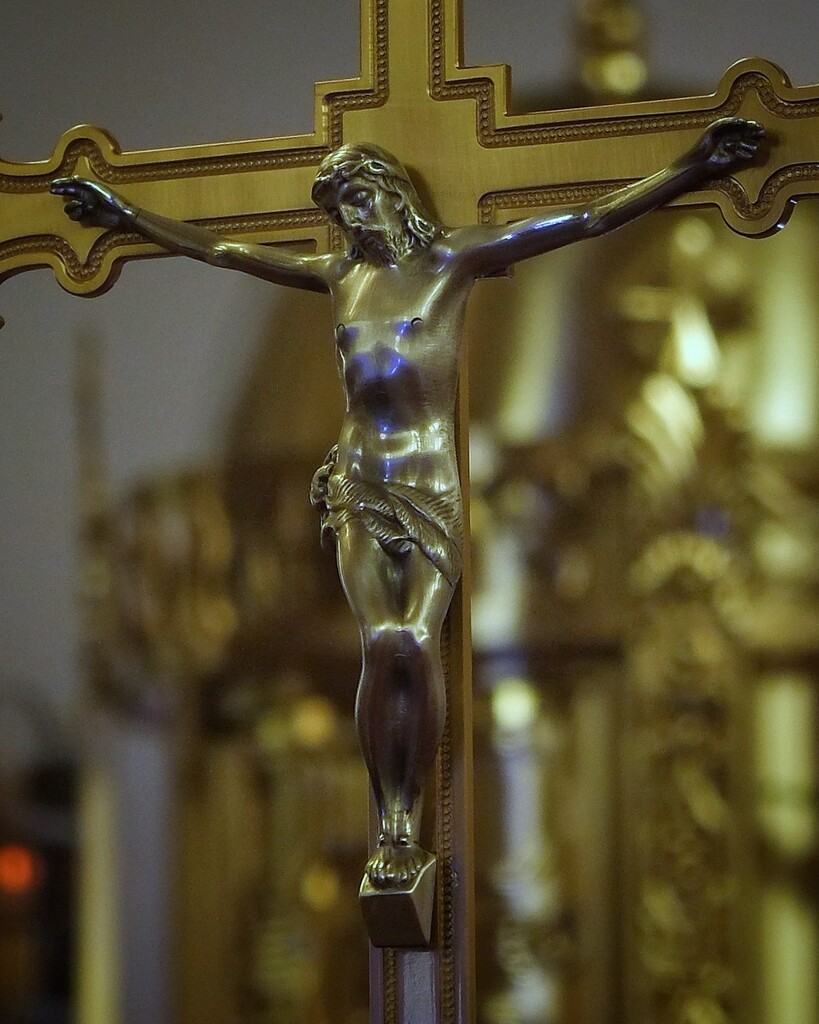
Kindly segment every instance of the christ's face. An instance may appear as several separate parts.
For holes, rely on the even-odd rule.
[[[404,224],[397,208],[397,197],[391,192],[384,190],[368,179],[361,178],[350,180],[342,185],[333,203],[328,205],[328,211],[354,243],[365,248],[369,238],[373,236],[399,237],[404,230]]]

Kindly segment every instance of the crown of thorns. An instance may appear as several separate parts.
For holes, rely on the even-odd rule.
[[[417,199],[414,188],[406,171],[397,159],[376,145],[348,144],[334,151],[323,160],[318,169],[312,191],[312,197],[318,204],[328,191],[336,191],[340,185],[357,177],[364,177],[374,181],[390,191],[409,192],[413,200]]]

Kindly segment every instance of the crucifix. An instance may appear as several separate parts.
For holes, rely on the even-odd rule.
[[[63,135],[51,159],[38,164],[0,164],[0,276],[47,264],[71,292],[91,296],[110,287],[123,260],[173,251],[285,284],[331,293],[336,344],[347,404],[341,438],[314,479],[313,498],[321,513],[323,533],[335,543],[341,579],[360,626],[364,663],[356,717],[379,815],[374,847],[362,884],[362,904],[374,946],[374,1021],[465,1021],[470,1019],[468,602],[456,597],[442,643],[443,622],[463,569],[462,510],[456,455],[463,475],[465,415],[455,430],[455,392],[463,311],[471,283],[523,259],[612,228],[669,201],[716,204],[734,230],[763,236],[784,222],[796,198],[816,192],[819,153],[810,133],[819,112],[819,89],[793,89],[782,72],[763,60],[747,60],[728,71],[714,96],[512,116],[506,113],[507,84],[500,68],[466,69],[461,65],[459,0],[362,0],[362,53],[360,78],[316,87],[316,131],[301,137],[125,154],[106,133],[86,126]],[[754,160],[761,125],[773,143],[770,160]],[[437,923],[431,950],[433,898],[437,890]],[[68,197],[67,218],[51,192]],[[423,791],[432,814],[421,815]]]

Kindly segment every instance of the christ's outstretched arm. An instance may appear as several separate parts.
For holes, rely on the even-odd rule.
[[[470,227],[452,231],[451,242],[456,252],[476,276],[500,272],[516,262],[563,246],[582,239],[606,233],[664,205],[710,178],[726,174],[754,157],[764,133],[762,126],[755,122],[737,118],[727,118],[715,122],[706,130],[696,145],[671,165],[650,176],[588,203],[566,210],[523,220],[513,224],[489,227]]]
[[[238,270],[279,284],[324,292],[329,291],[331,269],[336,259],[333,255],[316,256],[288,253],[279,248],[228,240],[215,232],[183,221],[173,220],[133,206],[116,193],[99,183],[80,178],[60,178],[51,183],[51,192],[66,197],[66,212],[72,218],[86,225],[136,232],[171,252],[187,256],[219,267]]]

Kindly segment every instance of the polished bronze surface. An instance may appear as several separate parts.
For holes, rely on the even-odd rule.
[[[454,413],[460,342],[466,301],[476,279],[508,269],[513,263],[613,229],[754,158],[763,131],[758,123],[726,118],[709,127],[693,149],[654,176],[566,212],[524,220],[509,227],[444,227],[426,215],[402,165],[376,146],[348,145],[329,155],[319,168],[312,196],[346,235],[350,248],[345,256],[296,255],[224,239],[213,232],[137,209],[102,185],[83,179],[56,179],[51,190],[67,198],[66,213],[89,226],[131,230],[174,252],[282,284],[331,293],[336,345],[347,407],[339,441],[314,478],[312,500],[322,513],[322,533],[335,541],[339,573],[361,634],[363,665],[355,710],[359,739],[372,783],[379,817],[378,845],[366,868],[370,883],[378,890],[409,888],[432,856],[419,845],[422,790],[442,738],[445,716],[445,689],[440,647],[441,628],[460,574],[462,518],[455,445]]]

